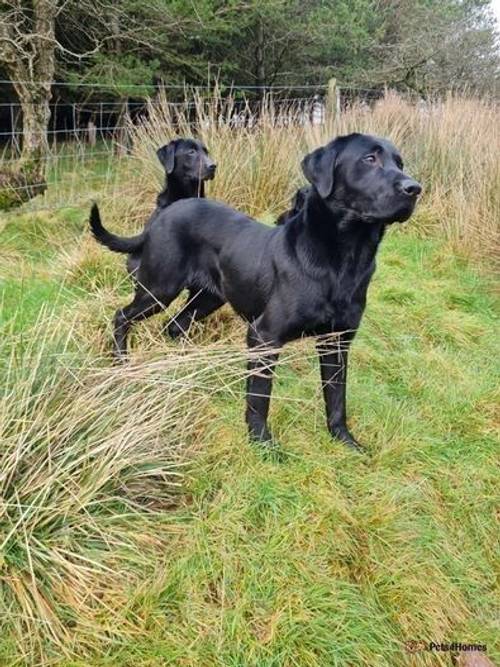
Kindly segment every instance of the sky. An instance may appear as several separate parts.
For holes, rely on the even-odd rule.
[[[491,0],[491,5],[493,9],[497,19],[498,24],[500,25],[500,0]]]

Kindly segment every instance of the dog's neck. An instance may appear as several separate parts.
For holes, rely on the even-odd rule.
[[[175,173],[167,176],[164,188],[157,198],[157,206],[161,208],[166,207],[180,199],[203,197],[205,197],[204,182],[196,180],[192,181],[182,181],[175,176]]]
[[[308,194],[301,214],[289,223],[291,236],[295,238],[295,243],[303,248],[309,258],[321,264],[335,260],[335,265],[341,267],[345,262],[370,265],[374,259],[385,230],[385,225],[381,223],[365,222],[358,213],[334,202],[327,205],[312,187]]]

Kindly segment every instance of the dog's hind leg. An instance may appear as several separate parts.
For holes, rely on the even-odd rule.
[[[132,277],[135,282],[138,281],[136,277],[139,270],[141,259],[141,253],[133,253],[128,256],[126,263],[127,273]]]
[[[156,294],[145,290],[139,285],[133,300],[130,304],[123,308],[116,311],[114,322],[114,333],[115,355],[118,359],[125,359],[127,352],[127,337],[131,326],[134,322],[146,319],[159,312],[166,309],[171,302],[178,294],[180,289],[173,290],[170,292],[159,292]]]
[[[188,301],[180,312],[175,315],[169,322],[167,329],[169,336],[174,339],[187,333],[193,321],[200,321],[221,307],[226,302],[221,297],[206,290],[201,290],[195,291],[194,289],[189,292]]]

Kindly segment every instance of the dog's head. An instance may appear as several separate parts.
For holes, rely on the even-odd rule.
[[[167,177],[173,175],[180,181],[197,182],[214,179],[216,168],[216,164],[210,157],[207,149],[205,145],[199,141],[192,139],[182,139],[174,139],[157,150],[157,155],[166,172]]]
[[[302,162],[303,173],[329,208],[343,208],[357,214],[362,221],[388,223],[405,221],[412,215],[421,187],[419,183],[405,174],[403,170],[403,161],[397,148],[388,140],[366,134],[352,134],[338,138],[307,155]]]

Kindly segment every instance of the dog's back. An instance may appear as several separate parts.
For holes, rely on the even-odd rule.
[[[201,244],[219,250],[234,238],[246,235],[247,229],[251,229],[254,234],[259,228],[266,235],[273,229],[240,212],[221,202],[199,198],[193,199],[180,200],[157,212],[148,229],[146,235],[145,245],[157,248],[161,251],[167,251],[169,244],[175,239],[189,245],[184,249],[195,251],[197,246]]]
[[[272,249],[283,230],[265,225],[222,203],[204,199],[191,199],[177,202],[165,209],[155,218],[146,234],[138,277],[140,283],[149,284],[153,283],[170,284],[179,281],[190,289],[197,290],[203,289],[229,300],[237,312],[247,317],[255,316],[265,302],[264,294],[272,264],[263,260]],[[253,296],[249,298],[248,283],[253,285]]]

